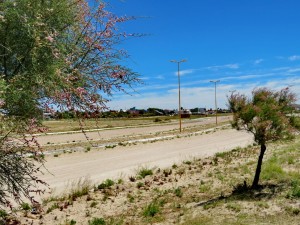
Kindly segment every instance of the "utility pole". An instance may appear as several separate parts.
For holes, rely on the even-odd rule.
[[[179,104],[178,108],[179,124],[179,128],[180,132],[182,131],[182,127],[181,114],[181,100],[180,85],[180,63],[188,61],[184,59],[182,60],[172,60],[169,62],[177,63],[178,67],[178,100]]]
[[[216,126],[218,122],[217,121],[217,113],[218,115],[217,111],[218,107],[217,109],[217,102],[216,89],[217,83],[221,81],[219,80],[213,80],[209,82],[214,83],[215,87],[215,112],[216,118],[215,116],[216,120]]]

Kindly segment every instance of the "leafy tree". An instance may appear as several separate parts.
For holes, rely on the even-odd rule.
[[[266,150],[266,145],[269,141],[273,141],[292,137],[294,128],[294,120],[291,116],[292,108],[291,106],[296,100],[295,94],[291,92],[288,88],[283,89],[280,91],[273,91],[266,88],[253,89],[252,98],[247,98],[245,95],[237,93],[228,97],[228,102],[230,110],[233,112],[233,117],[232,126],[238,130],[245,130],[253,134],[255,142],[260,145],[260,153],[258,159],[257,166],[252,186],[253,190],[258,187],[259,180],[264,154]]]
[[[104,108],[107,101],[103,96],[110,96],[115,91],[122,91],[127,86],[139,81],[138,75],[125,66],[123,62],[128,56],[124,50],[117,48],[119,43],[129,36],[140,36],[136,34],[128,34],[117,29],[119,24],[135,18],[129,17],[119,17],[106,10],[106,3],[99,0],[91,7],[86,0],[4,0],[0,2],[0,205],[9,205],[9,199],[19,200],[24,196],[31,199],[31,191],[40,191],[37,183],[42,182],[35,176],[44,161],[41,153],[41,149],[33,134],[46,131],[41,125],[42,111],[54,111],[56,107],[60,108],[64,111],[99,112]],[[29,153],[32,157],[28,158]]]

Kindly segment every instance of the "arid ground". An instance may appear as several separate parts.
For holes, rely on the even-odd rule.
[[[253,144],[253,137],[248,133],[232,130],[226,121],[229,117],[220,119],[219,127],[215,127],[213,118],[205,118],[194,123],[185,123],[183,132],[179,134],[177,124],[106,130],[88,133],[89,138],[95,133],[102,139],[100,143],[96,140],[89,142],[82,140],[81,145],[71,146],[78,143],[77,134],[49,135],[41,137],[40,142],[49,136],[53,138],[48,145],[55,141],[54,150],[48,150],[46,166],[48,170],[41,177],[49,184],[51,189],[42,197],[41,206],[35,206],[38,210],[38,214],[32,214],[30,210],[20,210],[16,216],[25,224],[187,224],[296,224],[300,205],[295,193],[291,192],[291,180],[296,179],[299,174],[300,163],[298,159],[299,153],[294,153],[300,142],[280,143],[280,149],[276,144],[272,144],[265,159],[272,175],[263,174],[263,185],[261,190],[254,192],[248,189],[254,173],[259,147]],[[272,160],[273,154],[277,149],[280,154],[276,155],[279,164],[268,164],[267,160]],[[286,152],[290,153],[290,158],[280,159],[287,156]],[[278,169],[279,176],[271,172]],[[76,140],[69,145],[66,140]],[[276,215],[281,215],[279,221]],[[292,146],[292,150],[286,150]],[[121,137],[127,136],[125,140]]]

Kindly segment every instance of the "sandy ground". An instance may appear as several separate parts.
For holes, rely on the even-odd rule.
[[[47,182],[50,186],[57,193],[64,191],[68,183],[78,179],[88,177],[94,182],[99,182],[108,178],[112,179],[122,177],[127,177],[131,174],[135,174],[139,167],[158,167],[162,168],[170,166],[174,163],[176,163],[196,157],[200,157],[211,156],[217,152],[229,150],[239,146],[242,147],[252,143],[253,139],[251,135],[244,132],[240,132],[230,129],[226,129],[206,134],[181,138],[175,138],[171,140],[161,141],[150,143],[127,146],[119,146],[113,149],[99,150],[93,149],[89,152],[77,152],[70,154],[68,153],[60,155],[59,157],[47,156],[46,168],[50,171],[40,177]]]

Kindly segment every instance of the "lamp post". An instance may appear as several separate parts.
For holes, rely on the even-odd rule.
[[[179,105],[178,109],[179,121],[179,128],[180,132],[182,131],[181,114],[181,100],[180,85],[180,63],[188,61],[184,59],[182,60],[172,60],[169,62],[177,63],[178,67],[178,95]]]
[[[215,106],[216,120],[216,126],[217,124],[217,104],[216,89],[216,85],[219,81],[220,83],[220,80],[213,80],[209,82],[214,83],[215,87]]]

